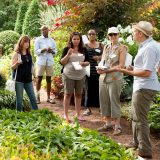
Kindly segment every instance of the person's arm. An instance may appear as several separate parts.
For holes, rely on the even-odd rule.
[[[13,70],[17,69],[20,64],[22,64],[22,62],[19,62],[18,59],[18,54],[16,52],[12,57],[11,62],[11,66],[12,70]]]
[[[39,43],[40,39],[38,37],[35,41],[35,45],[34,52],[37,56],[47,51],[48,49],[47,48],[41,49],[40,46],[40,41]]]
[[[67,47],[65,48],[64,49],[62,53],[62,55],[60,61],[60,62],[63,66],[68,63],[71,53],[72,55],[73,49],[72,48],[68,49]]]
[[[48,51],[48,53],[51,53],[55,56],[57,53],[57,49],[55,41],[52,39],[51,38],[52,43],[52,47],[50,48],[49,46]]]

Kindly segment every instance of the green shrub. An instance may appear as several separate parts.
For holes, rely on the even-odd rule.
[[[16,94],[5,90],[0,90],[0,109],[5,108],[12,109],[16,109]],[[28,98],[29,97],[24,96],[23,101],[23,107],[24,111],[29,111],[30,109],[30,104]]]
[[[11,79],[11,55],[7,56],[3,56],[0,60],[0,73],[6,80],[10,77]]]
[[[4,89],[5,88],[5,84],[6,80],[4,76],[0,73],[0,90]]]
[[[152,129],[159,130],[160,132],[160,104],[154,104],[151,108],[148,116],[149,120],[150,128]]]
[[[32,0],[32,1],[25,15],[25,17],[23,25],[23,34],[27,35],[31,37],[36,37],[40,35],[40,25],[41,27],[40,22],[40,5],[38,0]]]
[[[52,160],[115,160],[133,160],[135,159],[132,153],[128,150],[118,144],[113,140],[111,138],[100,135],[98,132],[87,129],[82,129],[76,119],[74,124],[69,125],[65,123],[56,115],[46,109],[28,112],[18,112],[10,110],[4,110],[4,109],[0,111],[0,120],[1,124],[0,139],[1,139],[0,144],[1,148],[0,156],[1,160],[4,156],[6,160],[7,159],[13,159],[13,157],[17,157],[21,159]]]
[[[4,48],[4,54],[8,55],[11,51],[12,49],[13,51],[14,46],[17,42],[20,36],[17,32],[11,30],[8,30],[0,32],[0,44],[2,44]]]
[[[22,32],[22,28],[23,24],[26,11],[27,11],[28,5],[26,2],[21,2],[20,7],[19,5],[19,9],[17,13],[17,17],[14,30],[18,33],[21,34]]]

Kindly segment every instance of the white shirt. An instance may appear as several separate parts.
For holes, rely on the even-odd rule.
[[[149,89],[157,91],[160,91],[160,84],[158,80],[158,75],[157,77],[156,69],[155,67],[157,63],[160,59],[160,54],[159,50],[157,46],[157,43],[151,38],[149,38],[140,45],[138,52],[134,60],[134,69],[141,70],[147,70],[151,71],[151,75],[148,77],[142,77],[134,76],[133,92],[134,92],[140,89]]]
[[[37,55],[36,63],[39,65],[51,66],[55,63],[54,62],[53,56],[57,54],[57,50],[55,41],[51,38],[50,37],[46,38],[43,35],[39,37],[35,40],[35,46],[34,50],[36,57]],[[52,53],[44,52],[43,53],[41,52],[44,48],[48,48],[49,46],[52,49],[55,54],[53,55]]]

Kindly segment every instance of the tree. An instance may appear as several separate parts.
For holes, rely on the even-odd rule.
[[[26,10],[27,12],[28,4],[25,2],[21,2],[23,3],[20,3],[19,9],[17,15],[17,17],[14,30],[20,34],[22,33],[22,28],[25,16]]]
[[[40,5],[38,0],[32,0],[32,1],[25,15],[25,17],[23,25],[23,34],[25,34],[31,37],[37,37],[40,33],[40,28],[39,30],[40,26]]]

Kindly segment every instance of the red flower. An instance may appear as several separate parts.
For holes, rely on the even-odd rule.
[[[51,6],[52,5],[56,5],[57,4],[57,0],[48,0],[48,5]]]
[[[62,24],[59,23],[54,24],[57,26],[55,27],[58,27]]]
[[[68,10],[66,10],[65,13],[66,16],[68,16],[72,13]]]

